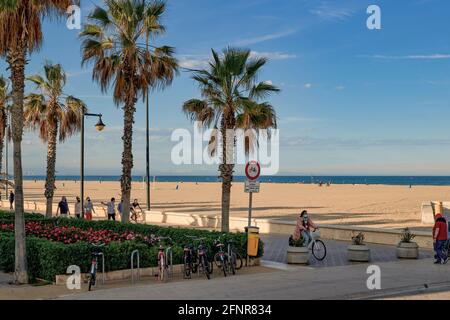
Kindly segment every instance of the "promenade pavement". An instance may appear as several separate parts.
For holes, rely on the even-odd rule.
[[[450,291],[450,265],[434,265],[431,258],[420,260],[387,262],[377,263],[381,270],[381,290],[370,291],[367,287],[367,267],[371,264],[361,264],[325,268],[302,267],[291,267],[285,270],[261,274],[255,274],[238,277],[216,277],[211,280],[185,281],[176,283],[160,284],[101,290],[100,289],[90,293],[76,293],[61,297],[61,299],[80,299],[99,300],[104,299],[139,300],[154,299],[158,300],[177,299],[184,300],[249,299],[273,300],[282,299],[294,300],[299,299],[359,299],[378,298],[406,294],[422,293],[437,289]]]
[[[351,242],[322,239],[327,248],[327,257],[322,261],[318,261],[312,257],[310,260],[310,266],[317,267],[325,267],[342,266],[355,264],[347,260],[347,247]],[[265,234],[260,236],[264,244],[264,260],[272,261],[282,263],[286,263],[287,259],[288,236],[284,235],[274,234],[267,235]],[[371,244],[367,244],[371,250],[371,261],[376,263],[383,262],[396,261],[396,247],[394,246]],[[419,259],[431,258],[433,254],[431,250],[424,250],[420,249]]]

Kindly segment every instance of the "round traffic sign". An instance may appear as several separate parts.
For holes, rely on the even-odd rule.
[[[245,172],[246,176],[249,180],[255,180],[259,178],[261,172],[261,168],[259,163],[256,161],[252,161],[248,162],[245,168]]]

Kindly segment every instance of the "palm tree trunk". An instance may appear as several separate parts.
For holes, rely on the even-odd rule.
[[[4,180],[7,178],[1,174],[4,174],[2,173],[3,165],[3,160],[4,144],[5,134],[3,133],[4,134],[0,134],[0,175],[2,175],[2,176],[2,180]],[[0,192],[0,201],[1,199],[1,190]],[[7,195],[5,195],[6,197],[7,199]],[[6,181],[5,182],[6,184]]]
[[[128,222],[130,215],[131,192],[132,172],[133,165],[132,142],[133,128],[135,108],[136,99],[133,98],[125,104],[124,109],[124,125],[123,144],[122,167],[121,187],[123,203],[122,222]]]
[[[53,213],[52,208],[53,200],[55,185],[55,178],[56,156],[57,138],[58,124],[56,120],[55,123],[49,130],[48,135],[47,166],[45,190],[45,196],[47,201],[46,206],[46,217],[51,218]],[[51,110],[48,111],[51,112]]]
[[[221,125],[222,145],[222,164],[219,166],[220,176],[222,180],[222,205],[221,228],[222,232],[229,232],[229,225],[231,193],[231,188],[232,184],[234,167],[233,160],[234,146],[234,142],[233,137],[227,136],[227,124],[229,121],[224,114]]]
[[[14,282],[17,284],[24,284],[28,283],[27,263],[26,252],[26,237],[25,230],[24,207],[23,181],[22,170],[22,162],[21,145],[23,133],[24,121],[23,109],[24,101],[25,73],[26,55],[26,50],[23,42],[22,45],[18,44],[17,48],[23,48],[8,52],[8,61],[11,71],[12,92],[13,104],[11,112],[12,116],[11,120],[12,128],[13,152],[15,193],[15,265]]]

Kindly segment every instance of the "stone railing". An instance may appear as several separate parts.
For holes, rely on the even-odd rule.
[[[390,245],[397,245],[400,240],[402,231],[398,230],[371,228],[357,226],[329,225],[320,225],[321,235],[323,239],[350,241],[353,236],[360,232],[364,233],[366,242],[370,243]],[[175,225],[215,229],[220,229],[221,223],[221,219],[220,215],[195,214],[174,212],[146,211],[146,223],[162,223]],[[291,235],[295,230],[296,222],[276,219],[262,219],[256,218],[252,220],[252,226],[258,227],[261,234],[284,234],[287,236]],[[416,236],[414,240],[423,248],[432,248],[433,244],[430,229],[430,232],[424,232],[420,231],[414,232]],[[243,232],[248,223],[248,219],[239,217],[230,217],[230,230]]]

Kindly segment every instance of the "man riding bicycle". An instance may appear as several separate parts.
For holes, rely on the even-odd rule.
[[[305,245],[306,246],[312,241],[311,230],[314,231],[318,229],[318,228],[308,215],[308,212],[305,210],[303,210],[297,219],[297,223],[294,235],[294,240],[299,240],[301,235],[305,240],[304,246]]]

